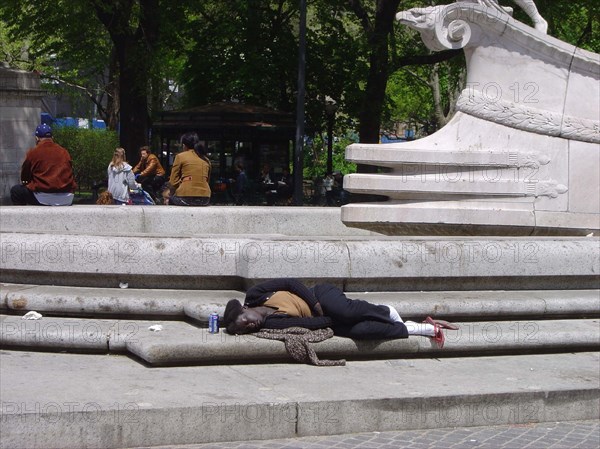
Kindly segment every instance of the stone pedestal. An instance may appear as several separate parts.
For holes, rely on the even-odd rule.
[[[390,168],[386,174],[353,174],[345,177],[344,188],[352,192],[387,195],[388,203],[353,204],[342,207],[342,220],[347,225],[394,235],[585,235],[600,230],[600,56],[572,46],[516,21],[501,9],[464,1],[449,5],[411,10],[397,14],[399,21],[419,31],[425,44],[433,50],[464,48],[467,61],[467,84],[458,101],[456,115],[444,128],[432,135],[416,141],[381,145],[355,144],[346,149],[346,158],[354,162]]]
[[[0,66],[0,200],[0,204],[10,204],[10,188],[20,180],[20,168],[27,150],[35,145],[34,133],[36,126],[40,123],[41,101],[44,92],[40,88],[40,80],[38,75],[34,73],[10,69],[5,66]]]

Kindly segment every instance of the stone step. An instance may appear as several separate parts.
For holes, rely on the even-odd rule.
[[[187,317],[197,320],[200,326],[206,325],[210,313],[216,312],[222,315],[227,301],[232,298],[243,300],[245,293],[239,290],[148,290],[125,288],[95,288],[3,283],[0,287],[0,309],[9,310],[13,313],[24,313],[32,309],[44,314],[64,316],[129,316],[141,318],[158,317]],[[475,291],[405,292],[346,292],[348,297],[393,306],[405,317],[419,319],[429,315],[441,318],[471,320],[490,318],[497,320],[513,318],[530,318],[541,319],[563,317],[600,317],[600,290],[527,290],[522,291]]]
[[[588,289],[597,288],[600,280],[599,237],[468,237],[391,237],[371,232],[356,230],[343,225],[339,210],[330,208],[246,208],[220,207],[191,210],[183,208],[157,207],[80,206],[63,210],[28,207],[1,207],[0,282],[27,283],[33,278],[39,284],[96,287],[116,287],[123,281],[133,288],[240,290],[264,279],[293,276],[308,281],[328,281],[344,287],[345,291],[408,291],[423,290]],[[497,212],[486,210],[486,216]]]
[[[153,365],[198,364],[226,364],[292,361],[282,342],[259,338],[254,335],[233,336],[223,332],[212,334],[205,328],[201,328],[185,322],[153,320],[124,320],[61,318],[44,317],[39,320],[24,320],[20,317],[0,315],[0,346],[7,348],[33,348],[41,350],[111,352],[128,352]],[[430,338],[417,336],[406,339],[379,341],[356,341],[346,338],[334,337],[313,346],[319,358],[371,359],[402,358],[418,356],[463,356],[487,354],[503,354],[551,352],[571,352],[600,350],[600,330],[599,319],[586,320],[560,320],[457,323],[462,327],[456,331],[446,330],[446,344],[441,350]],[[149,327],[160,324],[162,331],[152,331]]]
[[[427,337],[410,337],[406,339],[379,341],[358,341],[341,337],[335,337],[313,345],[319,358],[330,359],[388,359],[421,356],[433,357],[548,352],[571,352],[600,350],[600,325],[598,320],[554,320],[546,321],[457,323],[462,327],[457,331],[445,331],[446,343],[441,350]],[[143,329],[126,343],[128,350],[152,365],[224,363],[253,363],[291,360],[282,342],[262,339],[252,335],[232,336],[225,333],[211,334],[205,329],[200,330],[185,323],[165,323],[162,332],[149,332]]]
[[[347,226],[359,228],[387,235],[406,236],[458,236],[462,235],[497,236],[513,235],[516,242],[536,236],[558,235],[587,236],[598,236],[599,221],[597,214],[534,210],[533,203],[513,203],[497,201],[477,200],[466,201],[449,197],[443,201],[428,200],[422,199],[418,201],[391,201],[380,203],[354,203],[342,206],[342,220]]]
[[[87,447],[120,448],[176,445],[395,430],[427,429],[599,419],[600,392],[598,375],[599,353],[589,353],[428,359],[416,359],[349,362],[345,367],[317,367],[294,364],[254,364],[230,366],[191,366],[148,369],[128,357],[79,354],[55,354],[2,350],[2,416],[0,427],[2,448],[26,447],[32,449],[55,447],[70,449]]]
[[[102,235],[137,235],[182,237],[187,236],[268,234],[294,236],[332,236],[336,238],[354,236],[369,236],[377,233],[347,227],[340,221],[340,208],[314,207],[256,207],[252,206],[236,207],[223,206],[202,208],[160,207],[147,207],[143,206],[129,207],[113,206],[79,205],[63,210],[59,208],[41,209],[34,207],[12,207],[0,206],[0,214],[2,218],[2,232],[21,232],[25,229],[32,233]]]
[[[26,232],[2,232],[0,250],[0,282],[28,284],[33,278],[38,284],[96,287],[117,287],[124,281],[132,288],[205,289],[215,290],[230,289],[238,290],[265,279],[293,276],[308,282],[332,282],[344,287],[346,291],[481,290],[530,289],[597,289],[600,278],[599,238],[578,237],[533,237],[520,239],[495,237],[433,238],[364,237],[334,238],[279,237],[270,235],[254,236],[128,236],[45,234]]]

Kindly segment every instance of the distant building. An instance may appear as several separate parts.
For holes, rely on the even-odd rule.
[[[243,164],[246,172],[251,179],[258,179],[261,165],[267,163],[276,170],[288,167],[292,158],[296,127],[294,114],[274,110],[265,107],[235,103],[217,103],[188,109],[160,112],[152,127],[152,133],[160,139],[162,151],[158,152],[163,163],[169,166],[174,154],[179,151],[179,140],[182,134],[192,131],[197,132],[200,138],[204,142],[213,166],[212,174],[214,178],[229,178],[233,176],[233,166],[239,162]]]

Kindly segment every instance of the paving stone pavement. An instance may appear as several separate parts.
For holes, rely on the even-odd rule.
[[[321,449],[329,448],[346,449],[463,449],[598,449],[600,445],[600,423],[596,421],[579,421],[573,422],[539,423],[520,425],[450,428],[388,432],[375,432],[354,434],[286,439],[239,442],[211,443],[196,445],[170,446],[161,446],[153,449]]]

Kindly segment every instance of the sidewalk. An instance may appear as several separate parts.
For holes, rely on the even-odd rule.
[[[115,448],[279,439],[356,433],[485,426],[597,419],[599,415],[600,383],[599,375],[600,353],[591,353],[430,359],[392,359],[366,362],[354,361],[343,367],[317,367],[292,363],[260,365],[201,366],[150,368],[130,357],[110,355],[67,354],[1,350],[2,375],[0,381],[1,412],[0,427],[2,449],[13,448]]]
[[[597,449],[600,445],[600,423],[596,420],[591,421],[558,422],[482,427],[466,427],[412,431],[388,432],[377,432],[318,437],[240,442],[215,443],[196,445],[174,446],[163,446],[155,449],[308,449],[340,448],[349,449],[514,449]]]

